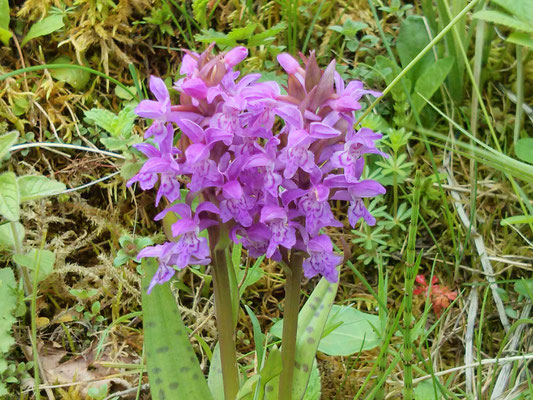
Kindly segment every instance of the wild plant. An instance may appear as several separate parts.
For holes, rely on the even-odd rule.
[[[173,301],[167,286],[159,287],[188,265],[212,265],[219,348],[225,399],[247,398],[254,393],[278,393],[278,399],[301,398],[306,391],[315,355],[338,284],[339,274],[338,268],[344,257],[333,250],[333,244],[325,230],[343,226],[332,213],[329,202],[335,199],[348,202],[348,222],[353,228],[361,218],[371,225],[376,223],[362,200],[385,193],[384,187],[376,181],[362,178],[366,155],[373,154],[388,157],[375,146],[381,135],[367,128],[354,129],[356,111],[362,108],[360,100],[366,94],[376,97],[381,93],[365,89],[361,81],[345,83],[335,69],[333,60],[323,72],[318,68],[313,51],[308,57],[302,56],[304,67],[289,54],[280,54],[277,59],[289,77],[285,95],[275,81],[258,82],[259,74],[241,75],[233,68],[247,56],[247,50],[241,47],[213,56],[211,46],[201,54],[186,51],[180,72],[183,77],[173,85],[180,94],[180,103],[173,106],[168,89],[162,80],[154,76],[150,77],[150,89],[157,100],[143,100],[135,110],[138,115],[153,121],[144,136],[150,141],[133,146],[148,159],[127,185],[137,184],[145,191],[157,186],[156,207],[163,201],[168,206],[154,218],[163,221],[168,242],[147,247],[139,252],[137,258],[157,258],[159,266],[145,289],[145,309],[148,364],[152,393],[194,393],[207,399],[210,394],[184,332],[181,320],[172,320],[179,346],[175,349],[186,362],[179,370],[157,362],[159,354],[169,354],[169,341],[153,340],[173,333],[156,308]],[[239,299],[234,268],[228,253],[232,243],[241,245],[252,258],[266,257],[277,262],[286,273],[285,300],[281,354],[274,348],[265,360],[258,360],[259,374],[241,387],[235,342],[235,330]],[[325,278],[303,308],[298,319],[302,276],[312,278],[318,275]],[[274,374],[269,365],[281,359]],[[198,385],[191,386],[184,383],[192,378]]]

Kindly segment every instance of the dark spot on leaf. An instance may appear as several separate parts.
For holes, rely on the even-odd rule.
[[[319,316],[320,318],[320,314],[317,310],[317,312],[315,312],[314,317],[318,318]]]
[[[331,286],[328,287],[328,292],[333,292],[333,290]]]
[[[319,308],[319,310],[323,310],[324,308],[324,304],[321,304]]]
[[[296,361],[295,360],[294,365],[296,369],[300,369],[301,366],[299,362]]]
[[[193,381],[194,380],[198,380],[199,379],[199,375],[198,373],[194,373],[192,376]]]
[[[307,339],[307,343],[310,344],[311,344],[315,343],[315,339],[312,337],[308,337]]]
[[[155,322],[151,321],[147,323],[147,327],[152,328],[154,328],[156,326]]]
[[[161,373],[161,368],[157,367],[153,368],[152,372],[155,374],[157,374]]]
[[[272,385],[266,385],[266,392],[272,392],[274,389]]]
[[[317,298],[314,298],[314,302],[319,303],[320,303],[321,299],[319,297],[315,297]]]
[[[169,384],[169,389],[174,390],[176,390],[177,389],[179,385],[178,382],[173,382]]]
[[[164,400],[166,399],[166,397],[165,393],[163,389],[160,389],[158,395],[159,395],[159,399]]]
[[[169,347],[167,346],[164,346],[160,347],[156,349],[156,353],[164,353],[169,351]]]
[[[180,368],[180,372],[184,373],[189,371],[190,369],[189,367],[185,366]]]
[[[308,365],[304,363],[302,366],[302,370],[305,372],[308,372],[309,371],[309,367]]]
[[[155,379],[155,383],[159,385],[163,383],[163,380],[162,379],[158,377],[158,378]]]
[[[317,306],[313,304],[310,304],[310,308],[314,311],[318,310],[317,309]]]
[[[198,361],[196,357],[192,355],[189,359],[191,363],[197,362]]]

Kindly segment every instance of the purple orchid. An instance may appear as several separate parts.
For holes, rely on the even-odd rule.
[[[177,176],[181,173],[178,165],[173,156],[180,152],[172,146],[173,132],[173,128],[171,124],[167,124],[165,129],[166,135],[160,135],[159,149],[148,143],[140,143],[133,146],[149,158],[138,173],[128,181],[127,186],[131,186],[134,182],[139,182],[142,190],[148,190],[153,188],[158,180],[158,174],[161,174],[161,182],[156,197],[156,207],[164,195],[171,203],[180,198],[180,185]]]
[[[341,263],[342,257],[334,253],[332,243],[329,237],[325,235],[319,235],[312,239],[307,244],[307,250],[309,257],[304,260],[303,264],[304,274],[307,278],[311,278],[319,274],[323,276],[330,282],[337,282],[339,274],[336,267]]]
[[[363,154],[378,154],[387,158],[387,155],[378,150],[375,146],[375,141],[379,140],[383,135],[374,132],[367,128],[362,128],[361,130],[354,134],[345,142],[343,150],[335,152],[331,158],[331,164],[335,167],[344,169],[344,176],[348,182],[357,182],[361,177],[364,165]]]
[[[312,188],[298,201],[298,208],[305,217],[305,225],[308,232],[311,236],[317,235],[319,231],[322,227],[329,226],[342,227],[341,223],[335,219],[328,202],[330,191],[328,187],[322,184],[312,185]]]
[[[148,295],[156,284],[162,284],[170,280],[175,273],[174,265],[177,265],[178,250],[176,244],[176,243],[171,242],[164,243],[166,244],[147,247],[143,249],[138,253],[137,258],[138,259],[149,257],[157,257],[159,260],[159,267],[151,281],[147,291]]]
[[[268,247],[266,251],[266,256],[271,257],[280,245],[289,249],[293,247],[296,243],[296,238],[294,225],[295,224],[289,221],[287,212],[284,208],[274,205],[267,205],[262,209],[260,222],[266,224],[269,228],[271,232],[271,236]]]
[[[155,135],[157,143],[161,137],[166,135],[165,123],[170,122],[177,122],[179,118],[179,113],[171,111],[171,104],[169,92],[163,80],[154,76],[151,76],[149,86],[152,93],[153,93],[157,100],[144,100],[139,103],[135,110],[136,114],[144,118],[152,119],[153,122],[149,129],[145,132],[145,139]]]
[[[334,76],[336,91],[336,95],[330,100],[327,103],[333,110],[344,113],[351,119],[352,117],[352,112],[361,109],[361,105],[359,101],[365,94],[369,94],[376,98],[382,96],[381,92],[369,90],[365,90],[362,81],[351,81],[345,88],[344,82],[340,75],[335,71]]]
[[[234,69],[249,53],[243,46],[218,55],[212,54],[212,45],[201,54],[185,51],[180,70],[181,77],[173,86],[179,92],[180,104],[172,105],[169,92],[161,78],[151,77],[149,87],[157,100],[143,100],[136,109],[137,115],[155,121],[145,134],[147,138],[153,136],[155,144],[145,143],[134,146],[148,158],[142,168],[127,184],[138,182],[141,189],[148,190],[158,186],[155,204],[165,197],[171,204],[155,217],[160,220],[169,212],[175,213],[179,219],[171,226],[171,242],[147,248],[139,253],[139,257],[158,257],[160,266],[149,287],[167,281],[174,275],[174,268],[181,269],[189,265],[210,263],[216,243],[210,243],[201,233],[208,228],[211,240],[217,237],[212,231],[223,232],[235,243],[241,243],[251,257],[265,256],[277,261],[287,261],[290,252],[305,253],[304,274],[309,278],[320,274],[332,282],[338,280],[338,268],[343,258],[334,252],[331,240],[324,232],[328,228],[342,228],[343,224],[334,217],[330,204],[333,199],[348,202],[348,220],[353,227],[362,218],[371,226],[376,220],[366,208],[363,199],[383,194],[385,190],[378,182],[362,179],[366,153],[387,156],[377,149],[376,143],[382,136],[366,128],[354,131],[355,111],[361,109],[361,100],[364,95],[380,96],[378,92],[365,89],[360,81],[345,83],[335,69],[334,61],[323,71],[318,67],[314,52],[303,58],[304,66],[289,54],[279,54],[278,61],[289,76],[284,92],[276,82],[259,82],[260,74],[241,75]],[[187,195],[181,198],[180,182],[185,182]],[[203,201],[196,208],[192,207],[195,198]]]

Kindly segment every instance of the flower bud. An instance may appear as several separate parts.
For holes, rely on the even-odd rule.
[[[297,60],[293,58],[290,54],[286,53],[282,53],[277,56],[277,59],[279,63],[288,74],[291,75],[295,74],[300,68],[300,66]]]
[[[238,64],[246,58],[248,54],[248,50],[244,47],[240,46],[242,47],[237,47],[229,51],[224,57],[224,61],[228,68],[231,68]]]

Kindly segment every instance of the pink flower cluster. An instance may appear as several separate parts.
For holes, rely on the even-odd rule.
[[[364,94],[379,96],[378,92],[365,90],[359,81],[345,83],[336,71],[334,61],[323,71],[319,69],[314,54],[302,58],[304,67],[289,54],[280,54],[277,59],[288,75],[288,84],[283,91],[275,81],[260,82],[260,74],[241,75],[232,69],[247,56],[247,50],[242,47],[214,56],[211,47],[201,54],[186,51],[180,72],[184,76],[173,85],[180,95],[179,105],[171,104],[169,92],[162,79],[152,76],[149,87],[157,100],[143,100],[136,109],[137,115],[154,121],[144,135],[150,141],[134,146],[148,158],[140,171],[127,184],[138,182],[143,190],[153,189],[158,184],[156,206],[164,196],[172,204],[155,218],[160,220],[170,210],[181,217],[172,227],[172,233],[178,240],[143,249],[137,257],[158,257],[160,267],[153,279],[150,289],[156,284],[165,282],[173,276],[176,268],[210,263],[210,249],[206,239],[200,236],[201,230],[218,225],[237,243],[242,243],[252,258],[264,255],[278,261],[287,260],[290,249],[305,253],[303,268],[306,278],[321,274],[333,283],[338,280],[337,267],[343,258],[334,252],[330,237],[320,232],[322,228],[343,226],[332,213],[329,202],[333,200],[349,201],[348,220],[352,227],[362,218],[371,226],[376,222],[365,207],[363,199],[385,193],[384,187],[374,180],[361,180],[366,154],[383,154],[375,146],[381,135],[364,128],[354,131],[354,112],[361,108],[360,100]],[[190,193],[184,199],[180,198],[181,180]],[[191,206],[196,197],[201,203],[193,210]]]

